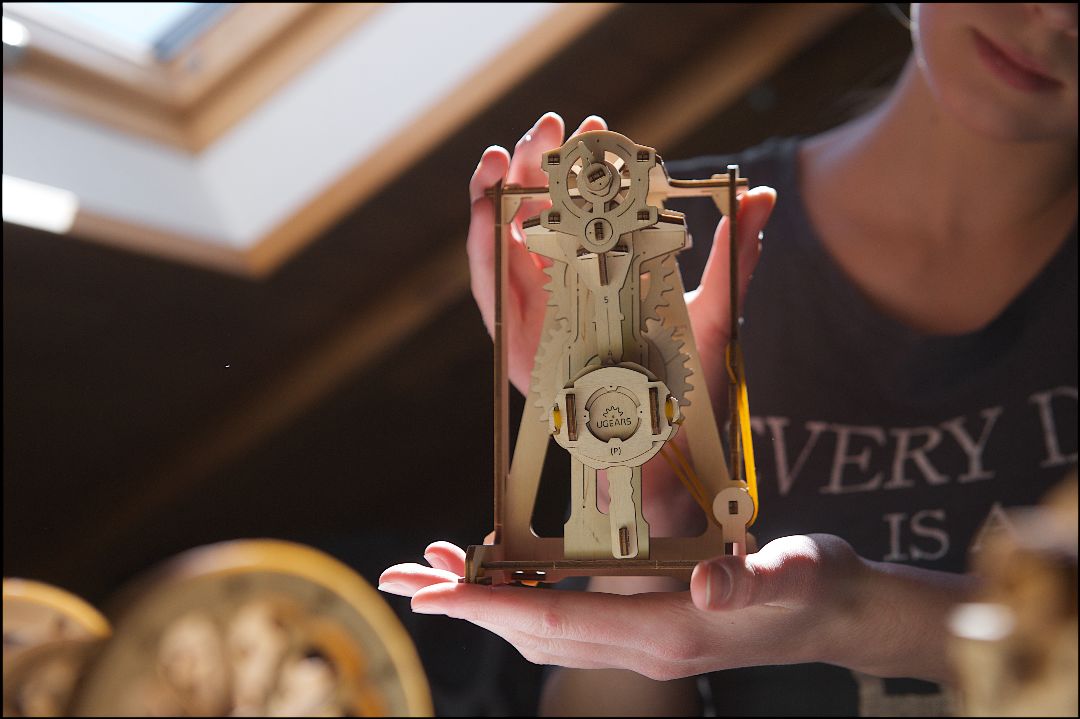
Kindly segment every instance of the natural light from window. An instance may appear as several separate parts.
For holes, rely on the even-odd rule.
[[[119,40],[147,50],[151,49],[158,39],[198,7],[199,3],[54,3],[36,3],[40,6],[87,25],[104,34],[112,35]]]
[[[5,9],[20,13],[69,35],[116,53],[145,61],[166,59],[229,7],[230,3],[165,2],[157,3],[73,3],[49,2],[45,3],[5,3]]]

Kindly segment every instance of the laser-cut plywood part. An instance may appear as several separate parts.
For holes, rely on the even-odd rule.
[[[739,411],[745,415],[745,388],[737,346],[737,244],[732,242],[732,346],[727,354],[732,381],[732,462],[725,457],[688,316],[676,256],[690,242],[683,214],[664,210],[664,202],[675,197],[708,196],[729,219],[733,238],[737,193],[748,186],[734,165],[726,175],[700,180],[672,180],[656,152],[612,131],[583,132],[542,156],[541,167],[548,176],[548,187],[495,186],[489,193],[495,205],[496,279],[495,356],[495,544],[469,547],[464,582],[554,581],[570,575],[667,575],[688,578],[696,562],[724,553],[746,553],[746,528],[756,514],[756,485],[744,479],[741,458],[751,458]],[[549,200],[552,206],[522,223],[528,250],[552,261],[547,269],[549,300],[529,392],[510,465],[507,419],[506,341],[503,314],[507,267],[504,258],[510,223],[526,200]],[[652,538],[642,512],[642,464],[662,452],[711,520],[700,537]],[[539,538],[530,526],[546,449],[552,439],[569,453],[571,507],[563,538]],[[605,473],[611,502],[606,515],[597,506],[598,473]],[[684,432],[689,460],[672,440]]]

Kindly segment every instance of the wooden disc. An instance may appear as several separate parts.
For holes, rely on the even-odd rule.
[[[431,696],[415,648],[393,611],[367,582],[344,564],[312,548],[276,540],[244,540],[203,547],[181,555],[138,585],[117,618],[115,635],[90,666],[72,704],[76,714],[96,716],[420,716],[432,714]]]

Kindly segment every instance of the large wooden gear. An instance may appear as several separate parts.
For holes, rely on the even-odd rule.
[[[310,547],[274,540],[230,542],[192,550],[177,558],[134,591],[117,621],[115,636],[91,666],[74,699],[74,714],[93,716],[424,716],[432,713],[429,691],[414,647],[391,609],[366,582],[346,566]]]
[[[549,187],[496,186],[490,193],[495,205],[496,277],[495,357],[495,543],[468,548],[465,582],[555,581],[570,575],[668,575],[688,579],[696,562],[724,553],[746,553],[746,529],[757,513],[751,453],[746,451],[745,391],[737,349],[737,321],[728,355],[732,381],[732,462],[725,456],[686,308],[675,254],[690,245],[684,215],[663,209],[670,197],[709,196],[734,227],[737,193],[748,186],[733,165],[727,174],[704,180],[672,180],[655,151],[608,130],[579,134],[541,158]],[[551,260],[548,306],[511,466],[507,420],[507,346],[503,313],[507,271],[504,253],[511,223],[525,201],[550,200],[550,207],[522,223],[528,250]],[[712,521],[699,537],[651,537],[642,512],[642,464],[662,452]],[[540,538],[530,525],[549,440],[553,439],[570,454],[571,507],[563,538]],[[611,501],[606,514],[597,507],[598,473],[605,473]],[[672,439],[683,432],[691,458],[687,460]],[[732,315],[738,318],[737,289],[733,271]],[[749,460],[750,483],[744,477],[740,457]]]

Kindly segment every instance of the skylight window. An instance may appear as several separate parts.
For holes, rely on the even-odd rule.
[[[77,3],[48,2],[44,3],[6,3],[5,6],[66,34],[123,56],[143,62],[165,61],[171,58],[226,11],[233,3],[164,2],[160,3]]]

